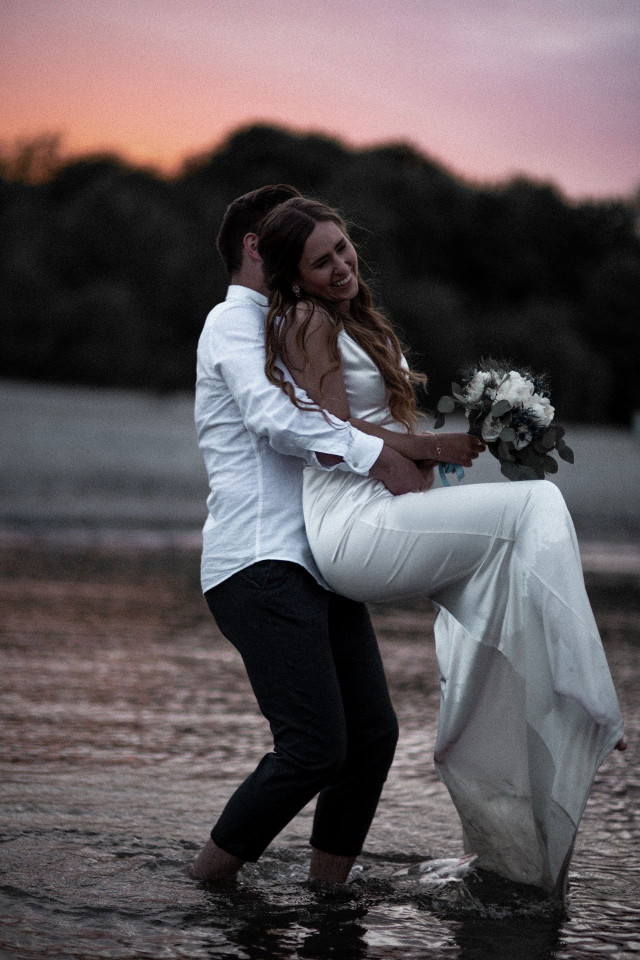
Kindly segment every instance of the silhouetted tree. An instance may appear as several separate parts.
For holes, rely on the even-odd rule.
[[[262,125],[240,129],[218,149],[186,160],[179,175],[170,180],[109,155],[61,161],[59,136],[50,134],[0,150],[0,376],[165,390],[193,387],[196,345],[206,313],[225,293],[227,279],[215,249],[215,239],[226,205],[237,195],[268,182],[286,182],[341,209],[359,246],[363,271],[413,352],[413,361],[430,375],[429,406],[448,390],[457,370],[482,355],[496,354],[550,373],[559,418],[627,421],[640,405],[640,386],[634,370],[640,344],[640,243],[637,226],[640,194],[627,202],[569,204],[553,186],[520,178],[490,189],[463,182],[406,143],[353,151],[328,136],[305,136]]]

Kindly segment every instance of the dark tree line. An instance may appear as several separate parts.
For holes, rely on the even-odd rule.
[[[568,203],[553,187],[518,179],[492,189],[465,184],[406,144],[355,151],[322,136],[299,136],[271,127],[254,127],[237,132],[219,151],[187,161],[179,175],[169,180],[109,156],[60,161],[56,137],[45,137],[0,155],[0,376],[56,382],[167,390],[192,388],[196,342],[208,309],[224,296],[227,280],[215,250],[215,237],[224,209],[235,196],[265,183],[286,182],[339,208],[348,220],[378,300],[412,348],[412,362],[430,375],[430,403],[447,391],[457,370],[483,355],[496,355],[550,374],[553,400],[562,419],[627,422],[640,405],[640,380],[636,371],[640,347],[640,242],[635,202]]]

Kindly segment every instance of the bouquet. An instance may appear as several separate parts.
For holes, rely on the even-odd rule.
[[[550,402],[546,378],[533,375],[530,371],[510,369],[508,365],[491,360],[481,360],[479,364],[460,375],[459,382],[452,384],[452,396],[445,395],[439,400],[434,427],[439,428],[445,423],[445,414],[461,407],[469,421],[469,432],[483,439],[491,452],[500,461],[501,471],[509,480],[543,479],[545,475],[557,472],[559,465],[551,454],[556,450],[559,457],[569,463],[574,463],[574,453],[564,440],[565,429],[552,423],[555,411]]]

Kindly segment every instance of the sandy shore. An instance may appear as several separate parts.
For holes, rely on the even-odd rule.
[[[0,500],[0,528],[6,533],[35,532],[128,531],[149,536],[179,536],[195,542],[205,517],[206,477],[193,426],[192,397],[188,395],[155,396],[123,391],[50,386],[3,381],[0,385],[0,464],[3,479]],[[577,457],[573,467],[561,462],[558,473],[552,477],[562,491],[574,517],[585,559],[597,554],[603,564],[640,566],[640,499],[637,479],[640,474],[640,436],[617,428],[567,425],[567,438]],[[467,475],[464,483],[503,481],[496,461],[487,454]]]

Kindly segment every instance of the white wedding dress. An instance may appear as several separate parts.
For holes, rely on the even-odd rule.
[[[312,550],[323,576],[336,591],[354,599],[375,602],[428,596],[436,605],[435,637],[442,696],[434,761],[460,816],[466,850],[478,854],[478,865],[507,878],[563,894],[575,836],[597,768],[623,734],[622,719],[607,662],[586,593],[574,527],[559,490],[549,481],[465,485],[394,497],[378,481],[340,470],[329,472],[306,467],[304,478],[305,521]],[[338,340],[352,415],[397,430],[404,429],[391,419],[384,381],[371,358],[343,331]]]

